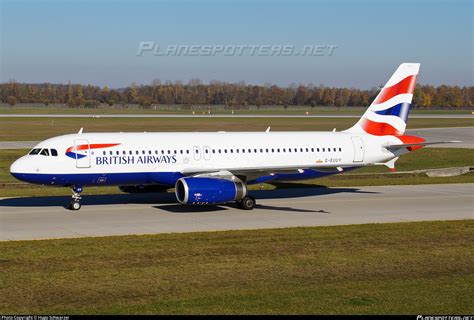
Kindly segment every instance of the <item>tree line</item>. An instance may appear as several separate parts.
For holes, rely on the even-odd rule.
[[[243,82],[233,83],[215,81],[205,84],[200,79],[192,79],[188,83],[154,80],[150,85],[139,85],[133,84],[128,87],[119,89],[110,89],[106,86],[102,87],[92,85],[70,84],[52,84],[48,83],[38,84],[18,83],[14,80],[0,84],[0,101],[12,105],[19,103],[63,104],[73,107],[96,107],[102,104],[115,105],[137,104],[147,109],[153,105],[182,105],[190,107],[194,105],[223,105],[230,108],[245,108],[249,106],[282,106],[286,107],[297,106],[325,106],[332,107],[355,106],[367,106],[377,95],[379,88],[373,88],[366,90],[347,88],[294,84],[284,87],[269,84],[261,85],[250,85]],[[423,108],[469,108],[474,107],[474,86],[463,86],[465,87],[442,85],[438,86],[426,85],[417,85],[414,95],[413,106]]]

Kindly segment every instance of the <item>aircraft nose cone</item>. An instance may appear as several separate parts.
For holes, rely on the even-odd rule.
[[[20,171],[20,167],[21,167],[20,163],[20,159],[19,159],[15,161],[11,164],[10,169],[10,173],[12,174],[19,173]]]
[[[13,162],[10,167],[10,171],[11,175],[20,180],[26,180],[24,179],[25,165],[25,160],[23,157]]]

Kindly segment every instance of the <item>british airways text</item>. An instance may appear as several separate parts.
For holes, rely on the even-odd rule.
[[[141,156],[106,156],[96,157],[96,165],[116,165],[139,164],[161,164],[159,163],[168,164],[172,164],[177,162],[176,155],[162,155],[156,156],[148,155],[148,156],[145,155]]]

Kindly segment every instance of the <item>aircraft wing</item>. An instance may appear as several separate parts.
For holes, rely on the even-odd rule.
[[[234,176],[245,176],[247,180],[253,180],[259,177],[267,175],[278,174],[299,173],[303,173],[303,169],[314,169],[323,172],[334,172],[334,173],[343,171],[343,168],[334,166],[329,167],[320,167],[296,166],[270,166],[266,167],[253,167],[231,168],[218,168],[220,169],[212,168],[189,168],[181,171],[184,175],[191,176],[212,176],[224,178]]]

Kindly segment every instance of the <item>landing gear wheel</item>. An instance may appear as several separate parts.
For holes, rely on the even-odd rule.
[[[254,207],[256,203],[255,198],[254,198],[250,196],[245,196],[238,204],[239,208],[246,210],[252,210]]]
[[[75,211],[80,209],[81,207],[81,205],[79,201],[71,201],[69,205],[69,209]]]
[[[81,202],[80,204],[81,197],[80,193],[83,191],[82,186],[74,186],[73,188],[72,186],[73,195],[71,196],[71,200],[68,207],[71,210],[76,211],[80,209],[81,207]]]

